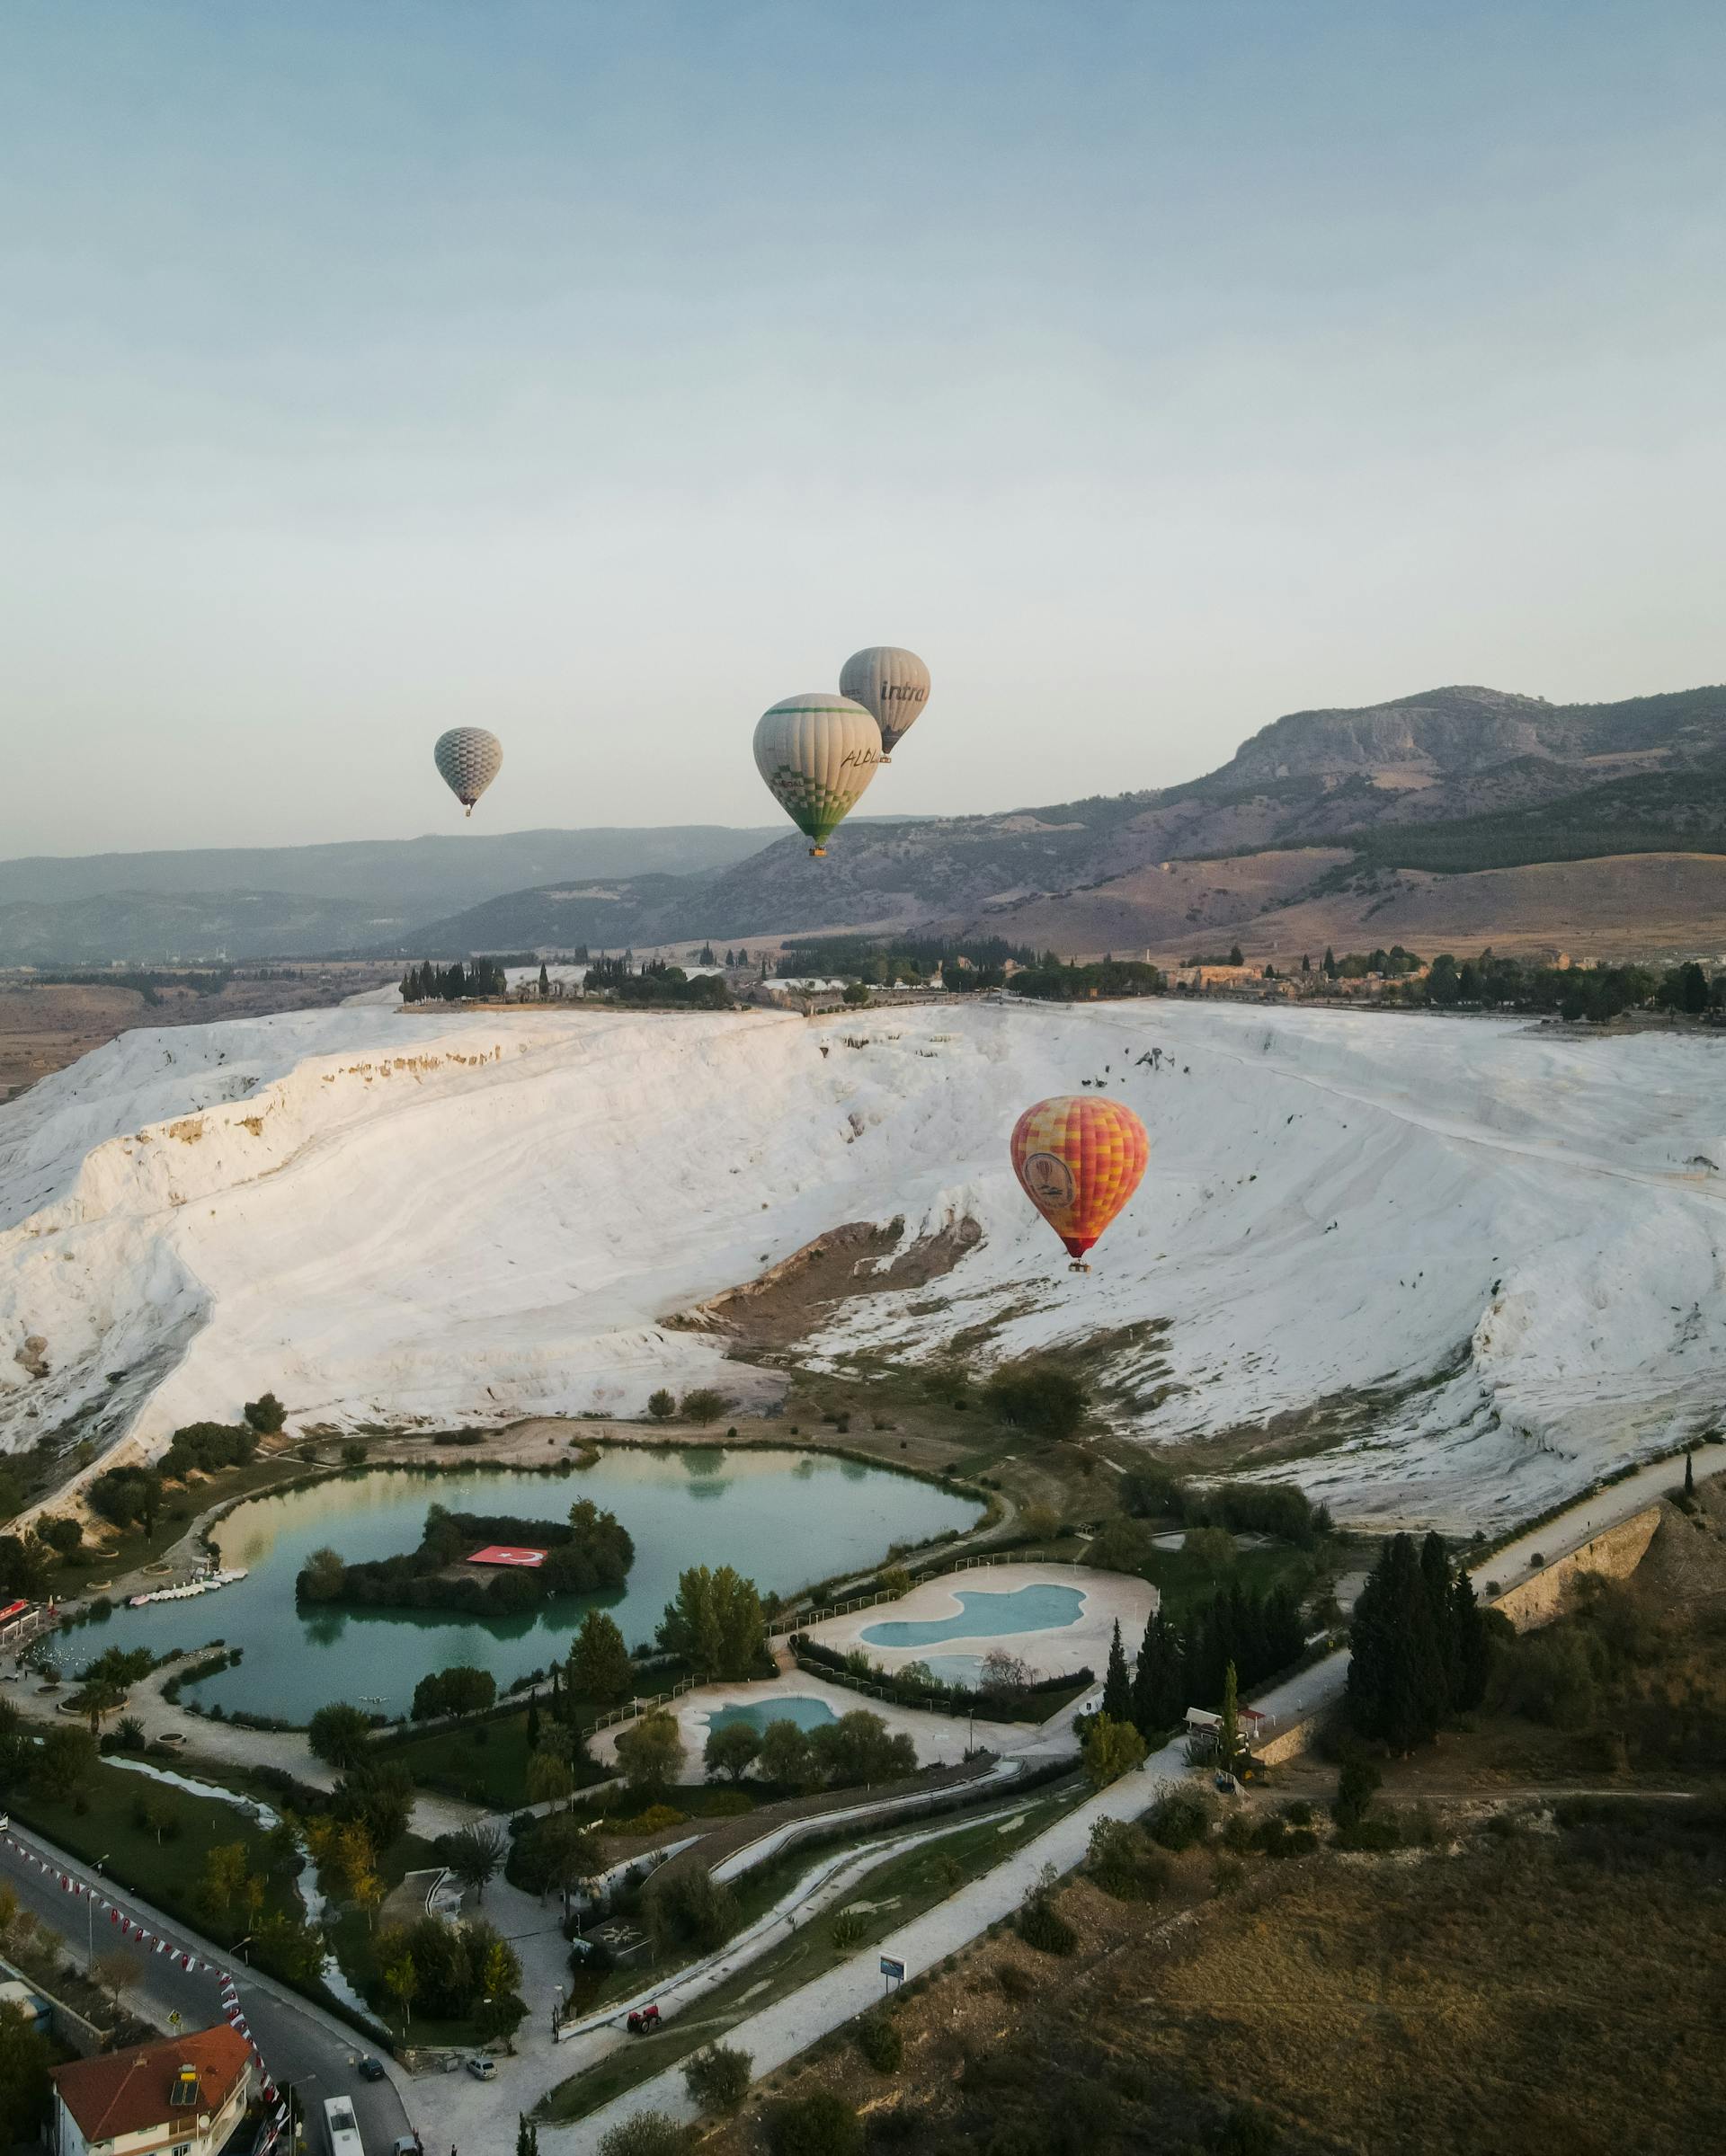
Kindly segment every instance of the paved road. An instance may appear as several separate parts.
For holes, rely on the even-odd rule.
[[[1067,1872],[1084,1859],[1092,1824],[1100,1818],[1136,1818],[1169,1788],[1193,1780],[1182,1737],[1151,1757],[1143,1767],[1066,1814],[1009,1859],[897,1933],[736,2025],[725,2038],[752,2054],[757,2077],[771,2071],[877,2002],[883,1993],[877,1958],[884,1954],[903,1960],[912,1976],[934,1965],[1020,1905],[1047,1864]],[[661,2110],[681,2120],[696,2117],[679,2065],[645,2082],[576,2125],[559,2152],[592,2152],[609,2127],[643,2110]],[[1348,1656],[1339,1652],[1254,1702],[1285,1727],[1340,1693]]]
[[[1604,1530],[1633,1516],[1683,1486],[1684,1462],[1681,1457],[1644,1466],[1631,1476],[1580,1500],[1544,1525],[1525,1531],[1472,1570],[1478,1587],[1490,1576],[1508,1587],[1521,1584],[1532,1569],[1531,1560],[1539,1556],[1548,1566]],[[1726,1472],[1726,1446],[1696,1446],[1692,1456],[1695,1479],[1699,1482]]]
[[[364,2081],[354,2069],[364,2048],[361,2038],[338,2020],[234,1960],[210,1941],[155,1912],[137,1896],[114,1891],[104,1880],[99,1887],[170,1943],[229,1970],[236,1981],[243,2010],[277,2085],[295,2084],[316,2114],[328,2097],[343,2092],[352,2096],[368,2148],[384,2150],[407,2128],[407,2115],[394,2081]],[[85,1967],[91,1937],[98,1956],[118,1945],[114,1929],[98,1910],[90,1926],[87,1902],[61,1891],[54,1876],[39,1870],[0,1841],[0,1874],[17,1894],[20,1904],[66,1940],[69,1958]],[[128,2000],[136,2013],[166,2029],[170,2012],[178,2010],[187,2029],[207,2027],[220,2018],[217,1976],[190,1973],[133,1941],[127,1948],[139,1960],[144,1974]],[[49,1859],[58,1870],[87,1883],[96,1875],[41,1838],[13,1825],[13,1838]],[[323,2148],[314,2134],[311,2147]]]

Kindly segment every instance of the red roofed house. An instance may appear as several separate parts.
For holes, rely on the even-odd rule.
[[[55,2099],[49,2142],[56,2156],[218,2156],[241,2120],[253,2086],[253,2057],[248,2045],[231,2027],[218,2025],[195,2034],[83,2059],[52,2070]]]

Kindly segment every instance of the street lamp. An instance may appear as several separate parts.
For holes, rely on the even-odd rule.
[[[298,2144],[295,2131],[295,2090],[317,2083],[319,2078],[316,2074],[306,2074],[283,2085],[288,2107],[288,2146],[291,2156]],[[300,2107],[303,2121],[303,2104]]]
[[[92,1894],[85,1894],[87,1929],[87,1956],[86,1964],[87,1973],[93,1973],[93,1911],[95,1896]],[[97,1877],[101,1876],[102,1867],[108,1859],[108,1854],[104,1853],[92,1867],[93,1873]]]

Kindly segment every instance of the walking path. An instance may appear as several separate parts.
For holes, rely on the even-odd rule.
[[[882,1997],[881,1956],[900,1959],[912,1977],[934,1965],[1019,1908],[1048,1864],[1063,1873],[1082,1862],[1097,1820],[1136,1818],[1170,1788],[1194,1779],[1182,1736],[1147,1760],[1144,1765],[1077,1807],[992,1869],[913,1922],[727,2030],[725,2041],[752,2054],[756,2077],[769,2072],[874,2005]],[[667,2069],[574,2125],[564,2148],[584,2156],[611,2126],[640,2112],[656,2110],[685,2121],[699,2116],[685,2088],[681,2066]],[[1284,1727],[1340,1694],[1348,1657],[1339,1652],[1253,1702]]]

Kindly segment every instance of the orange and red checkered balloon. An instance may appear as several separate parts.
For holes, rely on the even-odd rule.
[[[1146,1168],[1150,1147],[1144,1125],[1132,1111],[1117,1102],[1080,1096],[1049,1098],[1025,1111],[1015,1126],[1010,1144],[1013,1167],[1025,1191],[1056,1231],[1074,1261],[1081,1260],[1133,1195]]]

